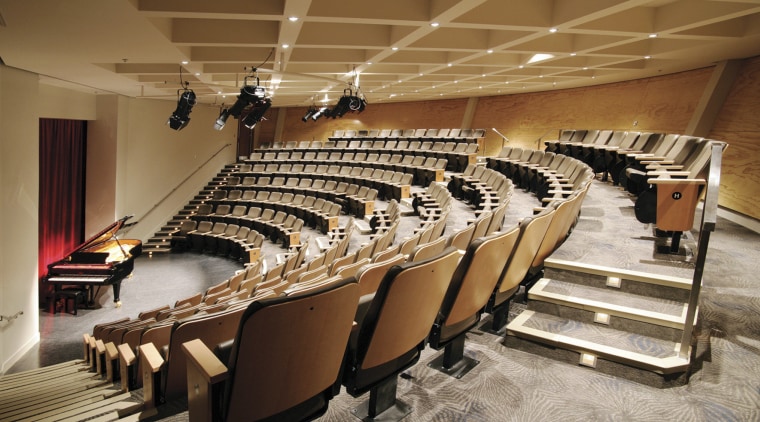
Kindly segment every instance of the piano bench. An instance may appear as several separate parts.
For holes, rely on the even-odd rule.
[[[85,304],[87,299],[87,291],[80,288],[64,288],[55,292],[54,303],[54,312],[57,312],[57,304],[59,300],[63,300],[63,311],[77,316],[77,310],[80,304]],[[73,300],[73,309],[69,311],[69,302]]]

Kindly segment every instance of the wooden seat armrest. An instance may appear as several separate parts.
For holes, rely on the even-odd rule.
[[[645,167],[647,171],[648,170],[657,170],[661,169],[666,170],[679,170],[683,169],[684,165],[668,164],[650,164]]]
[[[106,378],[108,382],[114,382],[116,375],[114,371],[119,359],[119,354],[118,350],[113,342],[109,342],[105,344],[106,371]]]
[[[660,162],[666,159],[665,157],[659,157],[651,155],[637,155],[633,157],[638,161],[643,164],[649,164],[657,162]]]
[[[675,179],[669,178],[651,178],[646,181],[650,184],[695,184],[702,185],[706,184],[705,179],[690,179],[680,178],[682,179],[676,178]]]
[[[159,385],[156,385],[159,381],[155,375],[160,371],[164,363],[164,360],[159,352],[152,343],[149,343],[138,346],[140,363],[142,370],[141,376],[143,381],[143,396],[144,404],[146,409],[153,409],[157,404],[157,398],[159,390]]]
[[[649,159],[640,161],[639,164],[646,165],[671,165],[675,163],[675,162],[671,160],[667,160],[663,158],[664,159],[653,159],[649,160]]]
[[[683,178],[687,178],[691,173],[687,171],[669,171],[663,170],[661,171],[651,171],[647,172],[647,177],[652,178],[650,177],[661,178],[677,178],[683,180]]]
[[[228,376],[228,369],[201,340],[197,339],[182,344],[182,348],[187,358],[187,381],[188,407],[190,420],[213,420],[213,398],[222,387]]]
[[[121,382],[122,392],[128,392],[131,382],[128,375],[131,373],[130,369],[136,362],[136,357],[127,343],[118,345],[117,349],[119,356],[119,362]]]

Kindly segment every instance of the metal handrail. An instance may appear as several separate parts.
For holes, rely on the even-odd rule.
[[[717,220],[718,198],[720,183],[722,153],[727,144],[713,141],[711,148],[711,156],[706,189],[698,243],[698,249],[692,283],[679,352],[679,358],[688,359],[690,351],[694,322],[697,310],[708,246],[711,232],[715,230]]]
[[[201,164],[187,176],[181,181],[162,198],[151,207],[147,212],[142,215],[141,219],[147,216],[155,210],[185,183],[197,173],[207,164],[223,151],[226,148],[231,146],[233,144],[229,143],[224,145],[218,150],[214,153],[205,161]],[[129,225],[133,226],[139,223],[139,220]]]

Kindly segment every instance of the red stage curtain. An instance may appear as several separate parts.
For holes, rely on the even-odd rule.
[[[40,278],[47,274],[47,265],[62,258],[83,241],[84,230],[85,169],[86,157],[86,121],[53,119],[40,119],[39,128],[39,194],[38,271]],[[47,295],[53,290],[50,286],[40,285],[40,303],[45,303]]]

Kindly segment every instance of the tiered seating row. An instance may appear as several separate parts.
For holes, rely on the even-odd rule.
[[[477,161],[478,144],[458,144],[451,142],[393,141],[350,141],[326,142],[323,147],[302,149],[297,147],[254,151],[247,158],[246,162],[255,163],[261,161],[287,160],[300,161],[307,163],[317,163],[342,161],[365,161],[365,158],[372,154],[391,154],[399,156],[393,158],[394,162],[400,162],[406,159],[409,165],[415,157],[432,158],[440,160],[445,159],[446,164],[445,168],[451,171],[460,171],[468,164]]]
[[[473,143],[485,137],[485,129],[465,129],[455,128],[453,129],[397,129],[337,130],[328,138],[330,142],[336,142],[342,140],[379,141],[392,140],[444,140],[458,142]],[[323,141],[289,141],[287,142],[280,142],[266,143],[262,144],[262,148],[267,149],[271,148],[275,149],[282,148],[319,148]]]
[[[713,147],[725,149],[726,143],[709,139],[685,135],[657,133],[589,130],[562,130],[559,140],[546,142],[547,148],[569,156],[580,157],[585,161],[592,163],[595,172],[605,172],[603,180],[607,180],[607,174],[611,175],[613,184],[620,184],[632,194],[637,196],[635,210],[636,218],[643,223],[654,223],[660,232],[673,234],[670,248],[661,252],[678,253],[681,232],[690,230],[693,224],[696,206],[702,189],[705,185]]]

